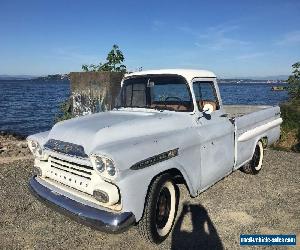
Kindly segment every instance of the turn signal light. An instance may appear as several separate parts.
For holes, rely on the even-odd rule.
[[[109,201],[109,197],[107,193],[101,190],[94,190],[93,193],[94,198],[99,201],[103,203],[107,203]]]

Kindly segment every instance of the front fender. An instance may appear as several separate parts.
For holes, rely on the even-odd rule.
[[[149,186],[153,178],[166,171],[174,168],[178,170],[182,175],[192,196],[196,196],[200,181],[200,142],[199,135],[193,126],[184,130],[180,130],[161,133],[153,135],[146,135],[141,137],[137,137],[115,142],[97,147],[93,150],[94,153],[105,156],[113,160],[117,169],[119,169],[119,175],[115,181],[119,187],[124,211],[133,212],[137,221],[141,218],[143,213],[145,200]],[[138,170],[132,170],[131,167],[137,163],[173,149],[178,149],[178,155],[174,157]]]
[[[136,170],[129,170],[125,176],[117,184],[119,188],[121,196],[122,204],[123,211],[132,212],[135,216],[137,222],[142,218],[146,199],[147,193],[153,179],[159,175],[171,169],[177,169],[182,175],[185,181],[192,196],[196,195],[192,184],[185,170],[174,160],[167,160],[166,162],[162,162],[142,169]]]

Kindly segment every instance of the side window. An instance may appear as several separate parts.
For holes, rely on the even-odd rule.
[[[218,100],[214,86],[213,82],[197,81],[193,83],[193,87],[197,103],[199,110],[202,110],[205,104],[210,104],[214,107],[213,108],[214,111],[219,109],[219,105]]]

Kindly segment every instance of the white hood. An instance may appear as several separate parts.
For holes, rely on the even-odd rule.
[[[149,112],[126,111],[113,111],[94,114],[81,117],[58,123],[52,129],[49,134],[48,139],[54,139],[83,146],[86,154],[92,153],[95,148],[103,145],[125,140],[129,138],[135,138],[147,135],[151,135],[168,131],[168,132],[190,126],[191,122],[186,119],[187,116],[179,113],[166,111],[162,112],[157,111]]]

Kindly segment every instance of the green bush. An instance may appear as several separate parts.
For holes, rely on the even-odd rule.
[[[75,117],[72,112],[72,100],[69,98],[61,103],[59,107],[59,112],[57,116],[55,118],[55,123],[65,120],[67,120]]]
[[[292,150],[300,153],[300,62],[295,63],[291,66],[293,70],[287,81],[288,85],[289,101],[280,105],[281,111],[281,117],[283,118],[283,122],[281,126],[281,135],[280,142],[276,143],[275,148],[286,150]]]
[[[280,149],[291,150],[295,151],[296,152],[300,152],[300,100],[295,99],[280,105],[281,111],[281,117],[283,118],[283,122],[281,126],[281,138],[279,142],[275,146]]]

